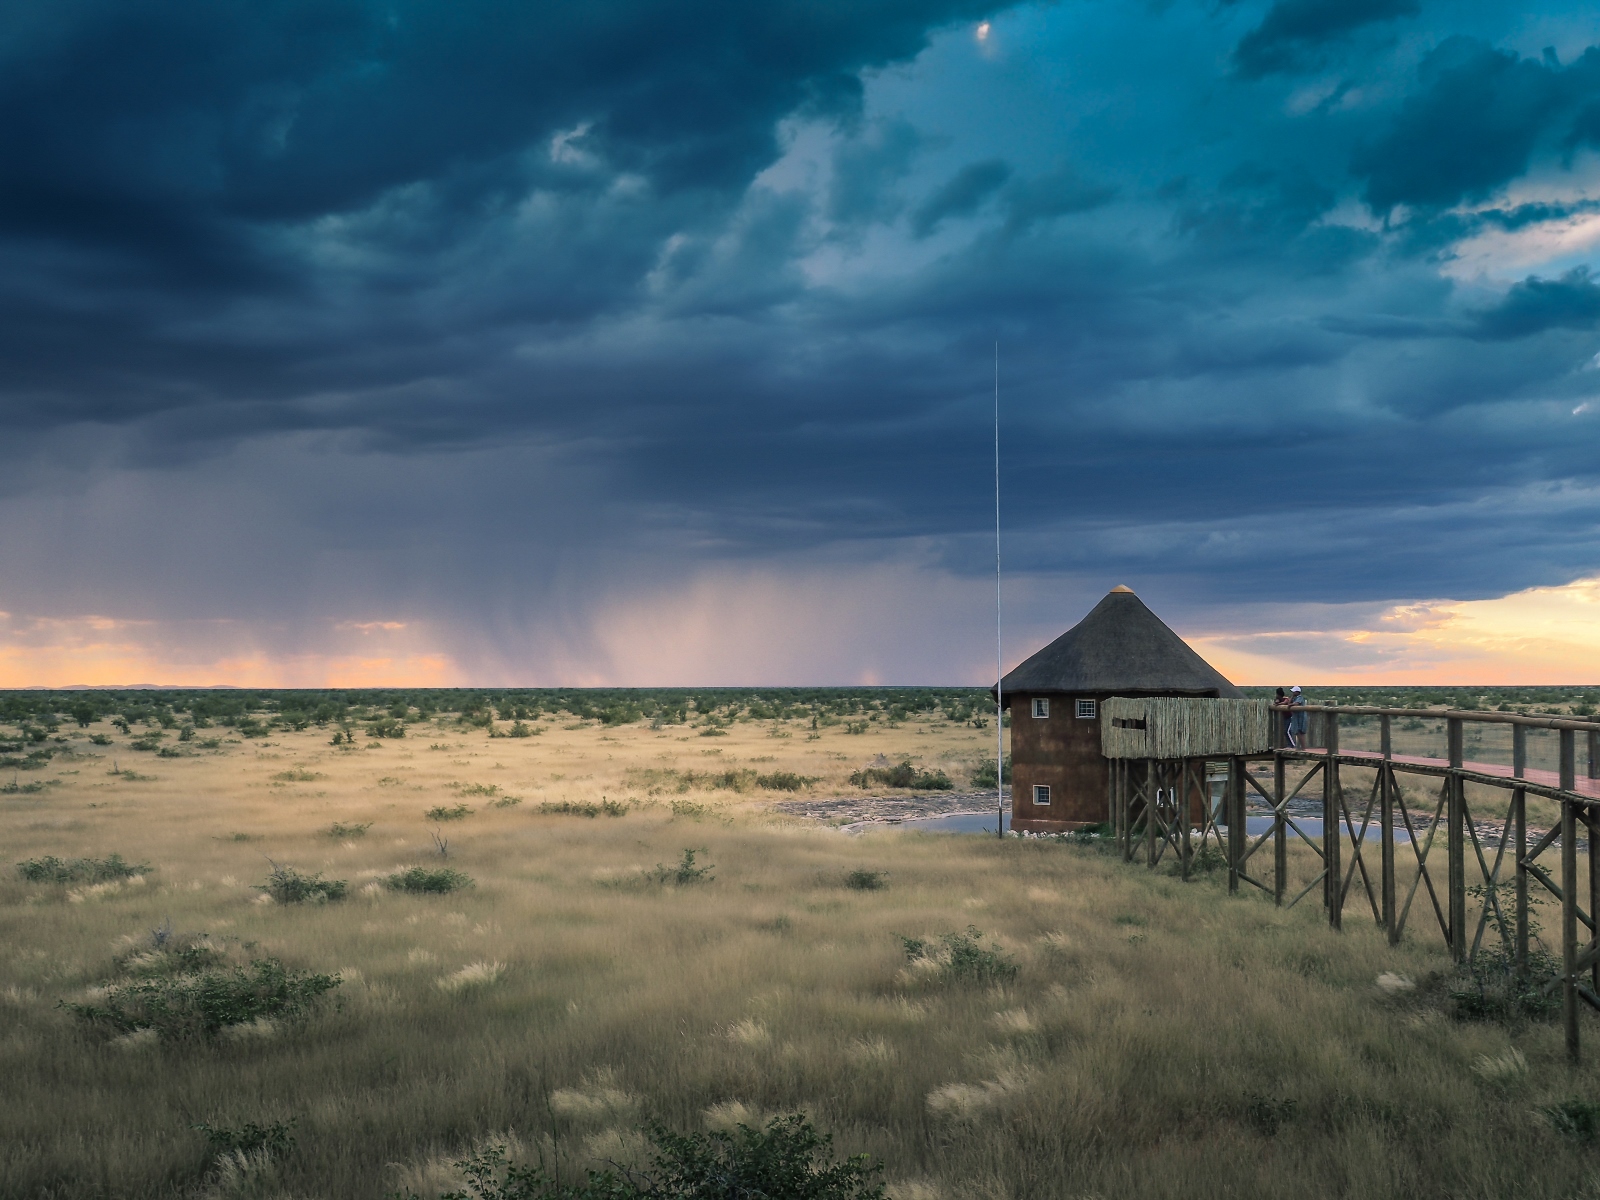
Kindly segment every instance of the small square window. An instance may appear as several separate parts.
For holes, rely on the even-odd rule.
[[[1051,789],[1049,785],[1034,785],[1033,790],[1033,803],[1037,806],[1049,806],[1051,802]]]
[[[1048,698],[1034,698],[1032,702],[1032,716],[1035,718],[1049,718],[1049,702]]]
[[[1094,719],[1097,715],[1097,702],[1092,699],[1079,699],[1076,703],[1076,716],[1081,719]]]

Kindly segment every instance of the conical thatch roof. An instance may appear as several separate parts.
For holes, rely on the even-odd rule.
[[[1119,586],[1107,595],[1082,621],[1007,674],[1003,681],[1004,693],[1054,692],[1127,695],[1156,694],[1242,698],[1243,694],[1202,658],[1157,617],[1129,588]]]

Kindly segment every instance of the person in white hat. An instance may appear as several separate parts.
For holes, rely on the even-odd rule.
[[[1290,746],[1295,749],[1302,749],[1307,729],[1307,714],[1304,707],[1305,700],[1300,686],[1292,686],[1290,696],[1291,714],[1288,725],[1288,734]]]

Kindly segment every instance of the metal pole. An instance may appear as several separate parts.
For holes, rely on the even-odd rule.
[[[1519,976],[1526,972],[1528,957],[1528,880],[1525,856],[1527,848],[1526,829],[1526,788],[1517,787],[1512,790],[1512,811],[1515,875],[1515,967]],[[1513,729],[1513,770],[1515,778],[1524,778],[1526,773],[1526,726],[1516,725]]]
[[[998,341],[994,345],[994,389],[993,398],[996,598],[996,637],[997,671],[996,701],[997,773],[997,838],[1004,836],[1004,784],[1003,745],[1004,739],[1002,626],[1001,613],[1000,464],[998,366]]]
[[[1447,795],[1447,880],[1450,946],[1453,957],[1458,961],[1464,961],[1467,953],[1465,870],[1464,786],[1459,771],[1463,761],[1463,721],[1458,718],[1449,718],[1447,722],[1448,760],[1451,769],[1446,781]]]
[[[1394,829],[1391,718],[1386,715],[1380,718],[1381,751],[1384,760],[1380,767],[1380,810],[1382,916],[1389,945],[1399,944],[1399,934],[1397,926]]]

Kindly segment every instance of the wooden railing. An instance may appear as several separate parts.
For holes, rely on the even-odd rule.
[[[1291,907],[1319,886],[1330,926],[1340,929],[1357,878],[1377,926],[1397,945],[1420,892],[1425,894],[1445,944],[1458,962],[1473,962],[1491,937],[1519,974],[1531,971],[1530,941],[1542,941],[1529,914],[1539,888],[1561,904],[1559,969],[1539,985],[1547,992],[1560,988],[1568,1054],[1579,1057],[1579,1004],[1600,1010],[1600,856],[1588,852],[1600,835],[1600,721],[1507,713],[1317,705],[1274,708],[1273,749],[1261,754],[1230,756],[1222,806],[1214,808],[1206,791],[1205,759],[1112,761],[1112,810],[1119,848],[1126,861],[1144,860],[1153,869],[1170,851],[1185,878],[1214,838],[1226,861],[1230,893],[1247,883],[1284,905],[1292,872],[1288,847],[1292,836],[1310,848],[1316,873],[1287,903]],[[1395,755],[1391,724],[1396,717],[1445,722],[1446,757]],[[1510,764],[1471,763],[1464,758],[1464,727],[1471,721],[1512,727]],[[1493,822],[1476,820],[1466,795],[1469,783],[1506,790],[1509,800],[1496,837]],[[1526,738],[1530,729],[1555,730],[1560,738],[1557,771],[1530,770]],[[1376,751],[1341,749],[1339,728],[1346,717],[1378,718],[1379,745]],[[1297,712],[1317,715],[1317,746],[1283,746],[1283,719]],[[1529,829],[1526,804],[1530,794],[1557,802],[1560,818],[1546,830]],[[1346,796],[1344,772],[1347,767],[1371,770],[1374,778],[1359,813]],[[1268,826],[1253,837],[1247,833],[1248,793],[1252,789],[1266,806]],[[1401,774],[1439,778],[1438,796],[1407,796]],[[1317,818],[1290,809],[1314,781],[1322,786]],[[1273,763],[1270,792],[1247,768],[1259,760]],[[1270,882],[1253,866],[1257,852],[1272,843]],[[1577,738],[1587,740],[1587,770],[1581,782],[1577,772]],[[1444,880],[1438,880],[1437,834],[1443,826]],[[1559,866],[1542,857],[1559,849]],[[1587,842],[1580,872],[1579,837]],[[1302,827],[1319,819],[1320,832]],[[1377,863],[1368,862],[1376,838]]]

